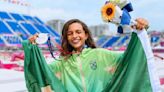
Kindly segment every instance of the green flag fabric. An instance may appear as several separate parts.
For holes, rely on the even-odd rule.
[[[69,62],[63,62],[63,64],[56,62],[57,67],[52,64],[52,68],[50,65],[50,70],[41,52],[37,45],[33,45],[26,41],[23,42],[23,46],[25,54],[25,60],[24,69],[27,89],[31,92],[41,92],[44,88],[49,87],[47,92],[51,92],[51,90],[58,92],[102,92],[100,91],[107,92],[160,92],[159,84],[159,80],[155,73],[155,69],[153,65],[154,59],[152,51],[150,45],[149,39],[146,31],[142,31],[138,32],[132,32],[132,36],[127,49],[121,57],[117,54],[112,52],[108,52],[107,50],[98,49],[94,50],[90,49],[85,49],[80,56],[73,55]],[[61,81],[52,73],[56,71],[62,71],[65,77],[60,78],[65,81]],[[75,62],[78,56],[81,60],[76,61],[86,61],[84,62]],[[109,74],[105,70],[110,70]],[[68,71],[64,69],[69,68]],[[112,70],[116,68],[115,72]],[[54,69],[54,71],[50,71]],[[79,70],[78,65],[80,68]]]
[[[22,42],[25,54],[24,70],[26,85],[29,92],[53,92],[51,91],[56,92],[66,92],[66,91],[61,83],[58,79],[59,78],[55,77],[51,70],[49,68],[46,62],[45,61],[44,57],[41,52],[37,45],[34,45],[30,44],[28,40]]]
[[[155,69],[153,65],[154,61],[154,57],[152,51],[150,47],[150,43],[146,31],[142,31],[144,32],[140,32],[136,33],[134,32],[133,31],[131,40],[125,53],[124,54],[123,58],[119,61],[119,65],[113,77],[103,92],[160,92],[159,83],[159,81],[155,73]]]

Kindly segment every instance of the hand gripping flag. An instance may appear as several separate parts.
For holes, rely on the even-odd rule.
[[[37,45],[33,45],[29,43],[29,40],[28,42],[27,40],[22,42],[24,51],[25,53],[24,70],[26,85],[27,88],[29,92],[66,92],[66,90],[58,78],[55,76],[54,75],[50,69],[49,68],[44,58],[44,57],[41,52]]]

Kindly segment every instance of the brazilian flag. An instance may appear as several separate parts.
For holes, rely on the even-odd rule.
[[[120,59],[118,67],[115,72],[112,78],[104,88],[103,92],[160,92],[159,84],[159,80],[155,73],[155,69],[153,63],[154,63],[154,59],[150,44],[150,42],[146,31],[141,31],[137,32],[132,32],[131,40],[130,41],[127,49],[124,54],[123,58]],[[29,92],[67,92],[67,90],[63,85],[58,78],[54,76],[54,75],[47,65],[45,60],[40,49],[39,49],[37,45],[33,45],[31,44],[27,41],[23,41],[23,46],[25,54],[24,70],[26,82],[26,85]]]
[[[158,78],[156,73],[154,72],[156,71],[154,65],[154,56],[151,48],[149,39],[146,31],[139,31],[137,32],[133,32],[127,49],[124,54],[123,58],[119,61],[119,65],[114,75],[113,76],[112,80],[111,80],[103,91],[104,92],[160,92],[159,83],[159,78]]]
[[[28,92],[67,92],[63,85],[53,73],[49,68],[41,51],[38,47],[37,45],[33,45],[27,40],[22,42],[23,46],[25,55],[24,70],[25,78],[26,82],[26,86],[28,90]]]

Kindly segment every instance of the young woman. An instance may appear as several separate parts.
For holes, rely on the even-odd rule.
[[[91,34],[86,24],[81,21],[77,19],[72,19],[65,23],[65,24],[62,31],[62,45],[61,43],[62,50],[60,59],[57,61],[52,62],[49,66],[51,70],[52,70],[61,81],[64,86],[68,92],[100,92],[104,90],[104,89],[111,80],[112,77],[118,67],[119,61],[122,57],[123,57],[124,53],[119,53],[114,51],[110,51],[106,49],[100,48],[96,48],[96,46],[91,36]],[[142,18],[141,18],[136,19],[137,24],[132,28],[136,28],[139,31],[143,30],[148,24],[147,20],[146,20]],[[37,37],[37,35],[35,35],[29,38],[29,39],[31,43],[35,44],[35,40]]]

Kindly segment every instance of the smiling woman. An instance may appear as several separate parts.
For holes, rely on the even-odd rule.
[[[68,32],[67,33],[67,37],[68,41],[70,44],[75,50],[75,51],[80,52],[81,52],[84,45],[85,45],[85,41],[88,37],[88,34],[84,33],[86,32],[84,31],[82,26],[80,26],[82,25],[78,23],[74,23],[70,25],[69,28]]]
[[[150,48],[150,43],[149,43],[147,34],[145,30],[140,30],[139,33],[136,29],[132,34],[131,40],[126,51],[123,53],[112,51],[105,49],[100,48],[96,48],[87,25],[83,22],[77,19],[72,19],[67,21],[64,26],[62,32],[62,45],[61,43],[62,51],[58,61],[56,60],[48,65],[46,64],[43,56],[36,44],[28,44],[30,40],[31,43],[35,42],[36,36],[33,37],[23,43],[23,46],[25,50],[25,75],[28,89],[34,92],[38,91],[42,87],[54,90],[56,92],[103,92],[101,91],[108,92],[152,92],[152,91],[156,92],[159,90],[156,84],[159,81],[154,79],[155,75],[153,72],[153,68],[150,61],[153,61],[153,57],[152,52]],[[138,17],[136,27],[144,29],[148,22],[144,19]],[[34,80],[36,84],[32,83]],[[141,86],[135,86],[139,84]]]
[[[96,47],[94,42],[91,36],[91,34],[86,24],[85,24],[81,21],[77,19],[75,19],[68,21],[64,26],[62,32],[62,47],[65,52],[62,52],[61,55],[65,56],[69,56],[69,55],[64,53],[68,52],[72,52],[73,50],[79,52],[83,51],[82,50],[85,46],[89,47],[94,48]]]

